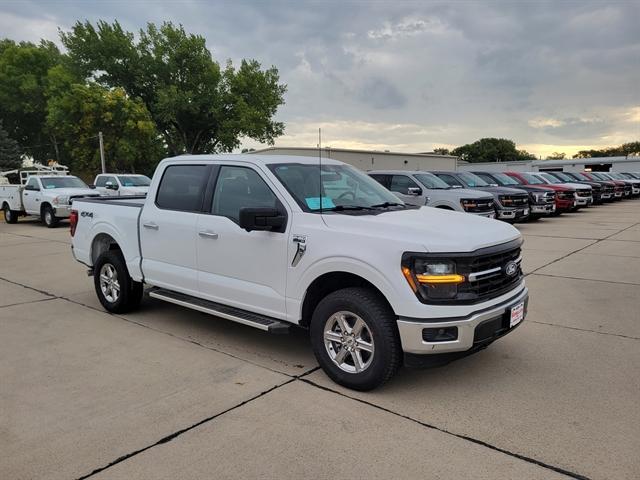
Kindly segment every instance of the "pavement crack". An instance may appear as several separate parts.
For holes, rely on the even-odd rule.
[[[160,439],[154,443],[140,449],[133,451],[118,458],[106,465],[98,468],[87,474],[77,478],[77,480],[82,480],[86,479],[112,467],[146,451],[152,448],[172,441],[185,433],[190,431],[219,417],[237,409],[272,392],[277,389],[287,385],[297,379],[291,378],[286,381],[270,388],[254,396],[235,405],[209,417],[203,419],[189,426],[174,432]]]
[[[603,335],[611,336],[628,339],[635,340],[640,340],[640,337],[637,337],[614,333],[597,331],[595,330],[569,326],[550,323],[533,320],[526,320],[530,323],[534,323],[544,325],[551,326],[573,330],[592,333]]]
[[[53,297],[49,297],[51,298],[47,298],[38,300],[27,301],[23,302],[19,302],[7,305],[1,305],[0,308],[6,308],[23,305],[28,305],[28,304],[44,302],[54,300],[57,298]]]
[[[623,285],[640,286],[640,283],[635,283],[619,281],[607,280],[591,278],[584,278],[569,276],[557,275],[541,273],[534,273],[532,272],[524,276],[528,276],[533,274],[537,276],[541,276],[554,278],[575,280],[584,281],[604,283],[618,285]]]
[[[320,385],[306,378],[301,378],[297,380],[315,387],[361,403],[385,412],[410,421],[430,429],[467,441],[471,442],[501,453],[555,472],[578,480],[589,480],[589,477],[565,469],[554,465],[548,464],[539,460],[514,452],[510,451],[484,441],[465,435],[455,433],[442,428],[394,411],[390,409],[356,397],[351,396],[331,388]]]
[[[56,295],[43,290],[38,289],[18,282],[2,277],[0,277],[0,281],[1,280],[5,281],[14,285],[20,286],[27,289],[35,291],[41,294],[46,295],[53,298],[61,298]]]

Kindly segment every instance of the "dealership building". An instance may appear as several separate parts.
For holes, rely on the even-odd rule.
[[[386,151],[364,150],[358,150],[326,147],[321,149],[315,148],[293,147],[271,147],[250,152],[254,154],[271,155],[303,156],[329,158],[347,163],[365,171],[372,170],[392,169],[401,170],[457,170],[457,157],[453,156],[430,153],[403,153]]]

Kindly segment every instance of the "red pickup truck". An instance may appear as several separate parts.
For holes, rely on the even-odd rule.
[[[523,185],[531,185],[548,188],[554,190],[556,194],[555,198],[556,214],[570,211],[575,209],[576,205],[575,195],[576,191],[570,187],[554,184],[547,184],[533,175],[523,172],[503,172],[516,180]]]

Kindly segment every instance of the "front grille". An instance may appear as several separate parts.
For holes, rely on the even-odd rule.
[[[576,191],[576,195],[579,197],[587,197],[591,196],[591,191],[589,190],[582,190],[582,189]]]
[[[543,198],[543,202],[549,204],[553,204],[555,200],[555,196],[556,196],[554,192],[549,192],[545,193]]]
[[[494,210],[493,200],[479,200],[475,202],[475,206],[467,206],[465,209],[466,212],[475,213],[488,213]]]
[[[500,201],[504,206],[509,207],[513,207],[526,206],[528,203],[528,195],[500,195],[499,197]]]
[[[467,263],[463,265],[458,262],[458,273],[465,273],[470,280],[458,286],[458,300],[481,300],[501,295],[519,284],[522,278],[521,261],[521,249],[518,247],[500,252],[473,258]],[[511,262],[515,262],[517,266],[516,272],[512,275],[506,275],[505,266]]]
[[[559,199],[568,200],[572,200],[574,197],[575,191],[559,191],[558,190],[557,195]]]

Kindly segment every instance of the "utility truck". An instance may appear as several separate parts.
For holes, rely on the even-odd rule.
[[[36,164],[32,169],[0,172],[0,178],[6,179],[0,185],[0,202],[6,223],[12,224],[17,222],[19,217],[29,215],[38,216],[47,227],[52,228],[58,225],[59,220],[70,216],[72,201],[76,198],[87,196],[92,197],[100,195],[88,187],[82,180],[77,177],[69,175],[67,167],[61,166],[48,167]],[[9,184],[6,180],[11,175],[18,176],[20,184]]]
[[[96,295],[106,310],[120,314],[139,305],[146,286],[150,297],[211,315],[270,332],[283,333],[293,326],[307,328],[317,361],[330,378],[349,388],[369,391],[391,378],[400,366],[440,365],[482,349],[520,325],[526,314],[528,295],[521,267],[521,235],[513,226],[486,217],[406,204],[360,170],[335,160],[304,157],[245,155],[191,155],[165,159],[158,165],[146,197],[77,199],[71,213],[72,252],[76,260],[86,265],[93,276]]]

